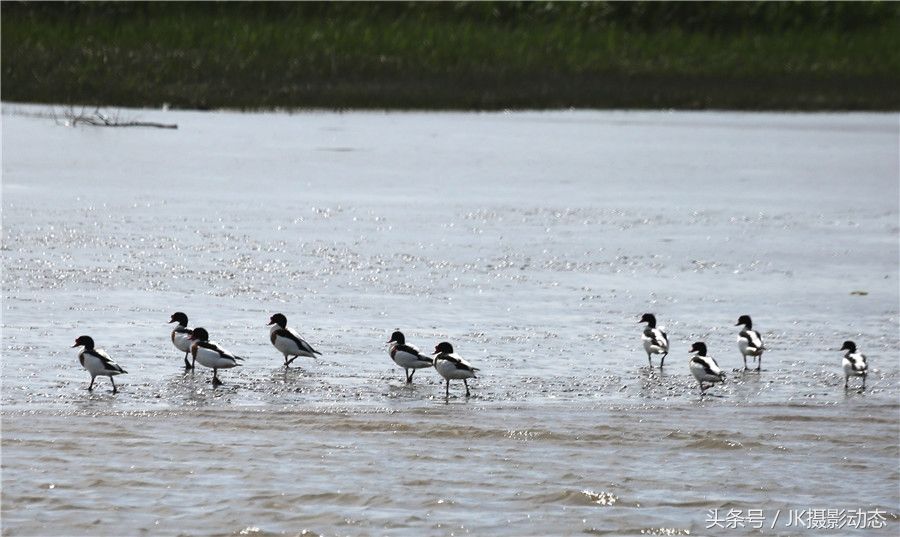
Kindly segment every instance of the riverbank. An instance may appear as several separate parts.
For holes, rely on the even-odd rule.
[[[895,30],[900,8],[891,4],[744,4],[726,6],[586,4],[364,4],[354,3],[224,4],[204,3],[26,4],[2,3],[2,87],[5,101],[215,109],[329,108],[452,109],[655,108],[771,110],[900,110],[900,36]]]

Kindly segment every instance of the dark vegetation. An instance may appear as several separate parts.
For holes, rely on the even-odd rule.
[[[338,108],[471,109],[592,107],[597,108],[771,109],[778,110],[897,110],[900,106],[900,2],[782,2],[710,3],[653,2],[315,3],[139,3],[23,3],[2,2],[2,99],[10,101],[117,106],[170,106],[184,108]]]

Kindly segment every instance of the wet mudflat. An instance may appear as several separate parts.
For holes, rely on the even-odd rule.
[[[897,125],[893,115],[570,112],[491,114],[248,114],[133,111],[133,115],[179,123],[178,131],[71,128],[14,113],[22,108],[5,104],[3,131],[3,533],[8,535],[231,534],[407,535],[688,534],[735,532],[793,535],[803,530],[788,514],[813,509],[882,511],[886,526],[832,530],[841,534],[894,535],[898,509],[898,214]],[[422,369],[408,387],[382,344],[399,327],[423,351],[446,339],[481,370],[468,400],[455,382],[447,401],[437,372]],[[225,386],[213,390],[208,369],[185,374],[165,321],[178,309],[224,346],[248,358],[244,367],[220,373]],[[90,335],[128,370],[114,396],[102,377],[93,393],[70,345],[81,333]],[[286,371],[264,325],[278,311],[324,355],[317,361],[299,359]],[[703,339],[729,378],[702,401],[687,367],[689,347]],[[650,369],[640,344],[638,317],[654,311],[673,342],[664,370]],[[742,371],[734,324],[740,314],[751,314],[768,347],[760,373]],[[843,390],[839,346],[854,339],[871,360],[866,390]],[[766,528],[707,528],[711,510],[762,510]]]

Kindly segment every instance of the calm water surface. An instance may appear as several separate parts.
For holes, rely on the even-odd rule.
[[[898,255],[898,123],[895,115],[571,112],[486,114],[360,113],[251,114],[131,111],[125,115],[179,124],[179,130],[70,128],[27,114],[49,110],[5,104],[3,117],[2,526],[3,535],[812,535],[896,535],[900,526],[900,396]],[[470,399],[454,383],[449,400],[435,371],[421,370],[409,387],[382,343],[398,328],[425,351],[445,338],[481,370]],[[245,367],[222,372],[223,387],[211,389],[208,369],[185,375],[165,322],[178,309],[225,347],[247,357]],[[114,396],[105,377],[92,393],[70,346],[81,333],[90,335],[128,370]],[[264,325],[279,311],[324,355],[285,370]],[[882,512],[883,528],[809,530],[789,517],[813,509]],[[703,339],[730,377],[702,400],[687,367],[690,343]],[[637,318],[654,311],[673,342],[664,370],[647,368]],[[768,345],[761,372],[742,372],[734,322],[749,313]],[[853,338],[871,361],[867,390],[843,390],[840,345]],[[764,527],[708,528],[712,512],[761,512]]]

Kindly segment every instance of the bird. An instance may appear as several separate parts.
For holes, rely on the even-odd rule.
[[[206,329],[198,327],[193,330],[191,337],[192,342],[191,351],[193,358],[204,366],[213,369],[213,377],[212,382],[213,386],[219,386],[223,383],[217,378],[217,369],[227,369],[241,366],[240,361],[246,360],[227,351],[215,343],[209,341],[209,335]]]
[[[95,344],[93,339],[85,334],[77,338],[72,348],[79,347],[84,347],[78,354],[78,358],[81,365],[91,373],[91,382],[87,389],[88,391],[92,391],[94,382],[97,376],[108,376],[111,380],[113,389],[111,393],[117,393],[117,389],[113,377],[120,374],[127,374],[127,371],[111,359],[109,355],[102,349],[95,349]]]
[[[461,357],[454,353],[452,345],[448,342],[441,342],[435,347],[434,366],[438,372],[446,381],[446,397],[449,397],[449,384],[451,379],[459,379],[463,380],[466,388],[466,397],[470,396],[470,391],[467,382],[467,378],[476,378],[474,373],[480,370],[474,367],[468,362]]]
[[[188,361],[188,356],[190,352],[192,343],[190,338],[192,330],[187,328],[188,318],[186,314],[182,312],[175,312],[171,317],[170,323],[177,322],[178,324],[173,330],[171,334],[172,344],[179,350],[184,352],[185,370],[194,369],[194,364]]]
[[[297,357],[301,356],[313,358],[322,354],[314,349],[293,330],[286,327],[287,321],[286,317],[280,313],[276,313],[270,317],[270,338],[272,345],[284,355],[285,363],[285,367],[288,367]],[[288,360],[288,356],[294,357]]]
[[[700,384],[701,396],[706,392],[704,391],[716,383],[725,381],[725,374],[712,357],[707,356],[707,345],[703,342],[696,342],[691,346],[690,354],[696,353],[691,359],[689,363],[690,371]],[[708,387],[704,387],[705,382],[711,383]]]
[[[416,369],[430,367],[434,365],[434,358],[423,354],[415,346],[406,344],[404,334],[399,331],[395,331],[388,342],[390,345],[389,350],[389,354],[395,363],[399,366],[405,368],[406,380],[407,384],[411,384]]]
[[[761,367],[761,357],[765,348],[760,335],[758,331],[752,330],[752,321],[749,315],[741,315],[738,320],[735,326],[739,326],[743,325],[744,329],[740,332],[737,339],[738,345],[744,361],[744,370],[748,369],[747,364],[747,356],[753,356],[757,361],[757,372]]]
[[[648,323],[642,334],[642,339],[644,348],[648,356],[648,362],[651,368],[652,366],[651,354],[662,354],[660,362],[660,368],[663,368],[664,360],[669,351],[669,343],[666,332],[656,327],[656,319],[654,315],[646,312],[637,323]]]
[[[844,356],[842,362],[845,379],[845,389],[848,389],[849,376],[857,376],[862,377],[862,388],[865,388],[866,379],[868,367],[866,356],[857,351],[856,344],[852,341],[845,341],[840,350],[846,350],[847,352]]]

